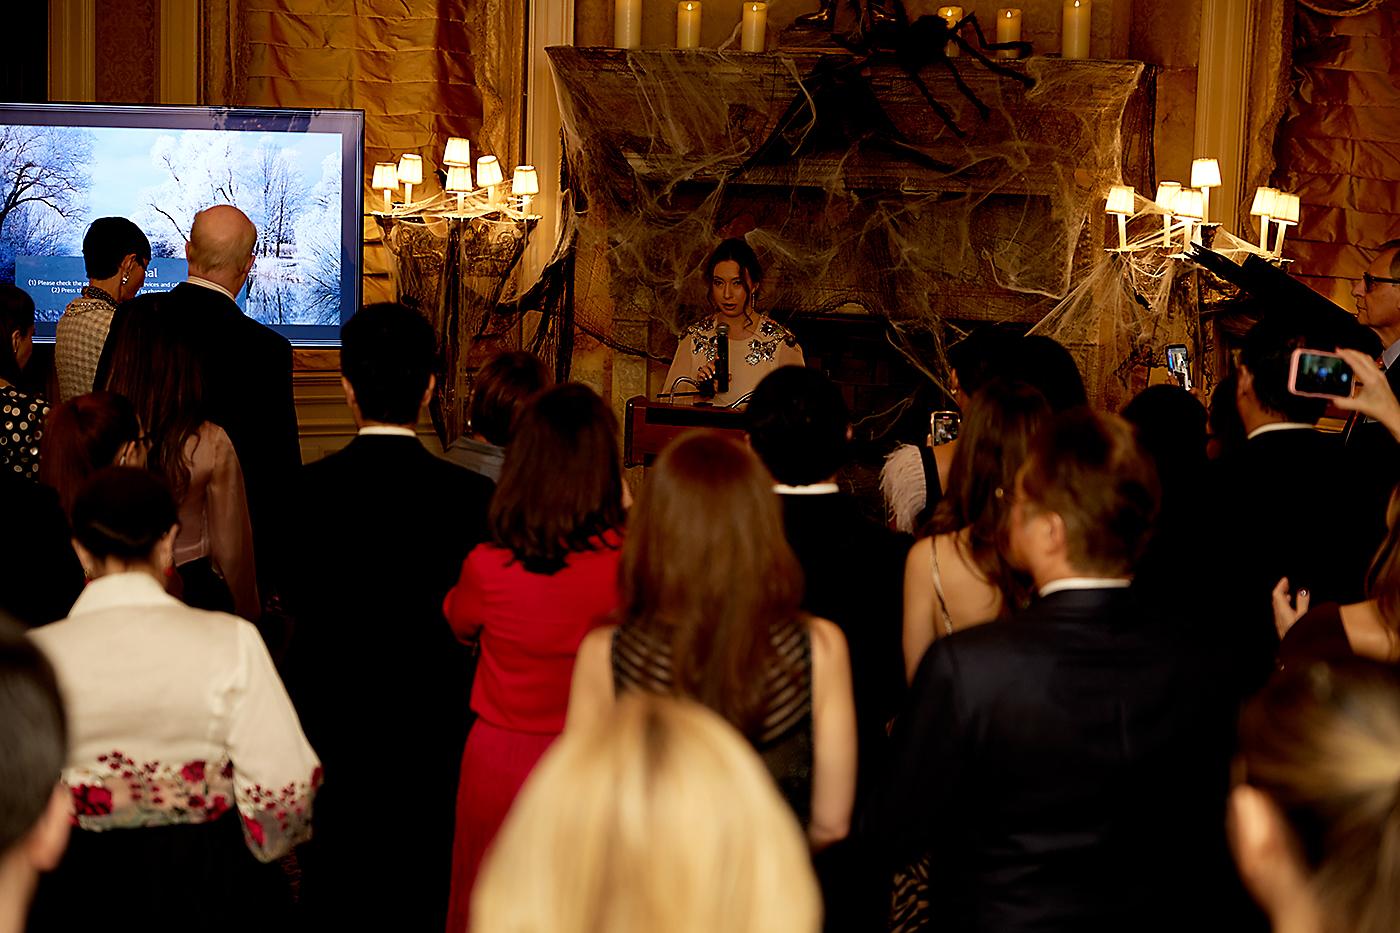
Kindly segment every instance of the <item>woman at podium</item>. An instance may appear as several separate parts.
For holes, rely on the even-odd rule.
[[[803,352],[791,332],[755,308],[763,273],[755,253],[743,239],[733,238],[722,241],[705,262],[705,271],[711,314],[683,332],[661,396],[662,401],[703,403],[723,407],[743,404],[762,378],[777,367],[804,364]]]

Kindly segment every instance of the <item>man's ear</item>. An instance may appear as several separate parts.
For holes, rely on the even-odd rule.
[[[357,404],[353,387],[347,378],[342,375],[340,380],[342,388],[347,405],[353,409],[356,408]]]
[[[427,386],[424,394],[420,402],[420,410],[430,404],[436,385],[436,380],[434,374],[429,374]]]
[[[1044,512],[1041,517],[1045,520],[1049,545],[1058,554],[1068,555],[1068,537],[1064,519],[1058,513],[1050,512]]]
[[[71,794],[65,786],[57,784],[46,806],[39,819],[26,836],[23,845],[27,861],[38,872],[50,871],[57,867],[67,846],[71,827],[72,811]]]

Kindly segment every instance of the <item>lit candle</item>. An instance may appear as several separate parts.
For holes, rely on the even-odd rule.
[[[1300,213],[1300,196],[1279,191],[1275,199],[1274,208],[1274,222],[1278,228],[1278,235],[1273,255],[1278,258],[1281,254],[1287,227],[1298,224]]]
[[[699,47],[700,39],[702,4],[696,0],[683,0],[678,4],[677,19],[677,36],[676,47],[680,49],[691,49]]]
[[[615,7],[614,38],[615,47],[622,49],[638,49],[640,45],[642,10],[642,0],[616,0]]]
[[[1090,29],[1092,9],[1092,0],[1066,0],[1063,8],[1062,31],[1062,59],[1084,59],[1089,57],[1090,41]]]
[[[448,192],[456,195],[457,214],[464,214],[464,202],[465,194],[473,190],[470,167],[466,165],[456,164],[448,166],[444,189]]]
[[[521,212],[529,217],[531,198],[539,193],[538,175],[534,166],[522,165],[514,168],[512,183],[512,195],[521,197]]]
[[[766,41],[767,3],[761,2],[748,2],[743,5],[742,30],[742,50],[746,52],[765,52]]]
[[[1021,41],[1022,10],[1013,8],[998,9],[996,25],[996,41],[1000,43]],[[1012,49],[998,51],[998,58],[1013,59],[1019,57],[1019,51]]]
[[[477,160],[476,182],[487,189],[489,204],[494,207],[500,204],[500,187],[505,179],[498,160],[495,156],[487,155]]]
[[[938,9],[938,16],[944,19],[951,30],[963,17],[964,13],[963,8],[958,6],[945,6]],[[960,50],[956,43],[949,41],[946,46],[946,54],[950,57],[960,56]]]

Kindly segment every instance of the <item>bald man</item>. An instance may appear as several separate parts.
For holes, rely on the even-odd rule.
[[[247,216],[234,205],[215,205],[196,214],[186,246],[189,278],[170,291],[170,303],[179,309],[191,347],[201,360],[207,418],[226,429],[242,466],[253,530],[260,591],[270,592],[273,582],[269,578],[277,527],[282,516],[280,495],[301,462],[292,387],[292,355],[289,340],[242,313],[234,298],[245,285],[253,268],[257,230]],[[99,370],[97,385],[103,385],[115,342],[121,339],[128,316],[119,307]]]

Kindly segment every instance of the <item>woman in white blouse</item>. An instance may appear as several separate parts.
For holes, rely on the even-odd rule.
[[[251,624],[233,615],[191,609],[165,592],[177,530],[175,504],[160,480],[144,470],[110,466],[94,474],[75,499],[72,516],[75,549],[91,581],[66,619],[34,630],[31,636],[55,665],[70,719],[70,752],[62,777],[72,796],[77,830],[61,868],[42,883],[30,929],[79,929],[109,924],[115,916],[150,929],[172,929],[210,911],[231,929],[235,915],[260,929],[275,928],[288,903],[285,881],[273,862],[309,835],[312,802],[321,770],[259,634]]]

